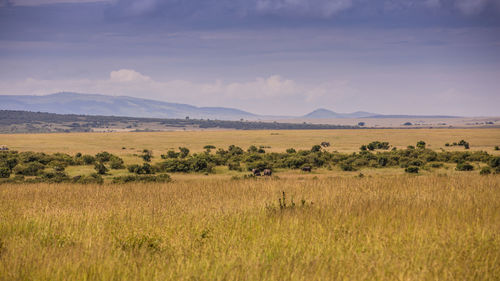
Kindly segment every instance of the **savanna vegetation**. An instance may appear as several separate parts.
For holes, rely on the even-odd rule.
[[[114,183],[137,181],[169,181],[170,177],[164,173],[216,173],[216,167],[225,167],[229,170],[238,171],[301,169],[309,171],[323,168],[328,170],[337,169],[344,171],[355,171],[365,168],[379,168],[400,167],[409,173],[418,173],[422,169],[442,168],[445,163],[455,164],[456,171],[471,171],[475,169],[475,165],[484,172],[486,167],[495,173],[500,173],[500,156],[494,156],[482,151],[435,151],[427,149],[425,141],[417,141],[416,146],[409,146],[405,149],[390,148],[389,142],[374,141],[366,145],[361,145],[359,153],[352,153],[330,152],[323,148],[328,147],[330,143],[324,142],[320,145],[314,145],[308,150],[297,150],[292,147],[281,153],[275,152],[267,153],[264,146],[259,147],[252,145],[245,150],[238,146],[230,145],[227,149],[217,148],[212,145],[206,145],[204,152],[191,154],[189,149],[185,147],[179,147],[178,151],[170,150],[165,154],[160,155],[161,160],[150,164],[154,156],[152,151],[145,149],[137,156],[143,160],[144,164],[132,164],[126,166],[123,159],[113,154],[106,152],[101,152],[94,155],[90,155],[79,153],[72,155],[61,153],[47,154],[42,152],[30,152],[4,151],[0,152],[0,182],[61,182],[86,183],[93,179],[99,183],[103,182],[102,175],[106,175],[111,170],[119,170],[127,168],[128,172],[134,175],[123,175],[113,178]],[[79,175],[70,178],[65,172],[67,166],[93,165],[95,172],[89,175]],[[153,176],[155,173],[162,176]]]
[[[500,139],[496,130],[442,131],[358,130],[352,131],[298,132],[238,132],[159,134],[79,134],[25,135],[23,139],[16,135],[7,135],[1,140],[11,149],[0,154],[0,280],[497,280],[500,276],[500,155],[495,147]],[[273,169],[272,177],[253,177],[251,169]],[[190,141],[184,136],[199,136]],[[73,145],[79,140],[84,145]]]

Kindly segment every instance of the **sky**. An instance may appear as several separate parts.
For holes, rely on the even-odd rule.
[[[65,91],[71,92],[129,96],[203,106],[233,107],[259,114],[272,115],[302,115],[318,108],[326,108],[338,112],[366,111],[384,114],[412,114],[474,116],[500,116],[500,0],[0,0],[0,95],[43,95]]]

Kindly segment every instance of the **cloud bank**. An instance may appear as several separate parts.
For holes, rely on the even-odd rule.
[[[317,101],[327,96],[330,101],[340,98],[347,93],[352,92],[348,87],[346,81],[333,81],[328,83],[309,85],[304,84],[276,75],[265,77],[258,77],[253,80],[234,82],[225,82],[218,80],[207,83],[198,83],[185,80],[177,80],[157,81],[134,70],[127,69],[111,71],[108,79],[44,80],[31,78],[21,81],[0,82],[0,92],[7,92],[11,94],[49,94],[59,92],[97,93],[115,95],[125,95],[143,98],[182,103],[187,103],[199,106],[228,106],[240,108],[261,114],[276,114],[277,104],[282,110],[278,114],[295,114],[305,112],[316,107]]]

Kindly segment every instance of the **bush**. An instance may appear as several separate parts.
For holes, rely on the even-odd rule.
[[[234,145],[230,145],[228,149],[228,153],[232,156],[236,155],[240,155],[244,153],[243,149],[239,147]]]
[[[154,174],[154,169],[150,164],[146,163],[145,162],[142,166],[137,164],[135,164],[127,166],[128,171],[132,173],[139,174]]]
[[[232,161],[228,162],[228,169],[231,170],[238,171],[242,171],[242,169],[240,163],[241,162],[235,161]]]
[[[44,182],[57,183],[65,182],[69,181],[69,179],[68,175],[63,172],[43,172],[39,177],[40,180]]]
[[[180,154],[172,150],[168,150],[166,155],[161,155],[161,158],[164,159],[171,159],[178,158],[179,155]]]
[[[362,146],[359,148],[363,151],[367,149],[371,151],[375,150],[376,149],[381,149],[385,150],[389,149],[390,146],[388,142],[372,141],[374,142],[372,142],[365,146]]]
[[[190,164],[189,160],[185,159],[167,159],[167,160],[156,164],[155,166],[156,170],[163,172],[182,172],[186,173],[190,171]]]
[[[355,169],[351,164],[347,163],[341,163],[340,166],[341,170],[344,171],[356,171],[356,167]]]
[[[97,162],[97,164],[96,162],[94,168],[99,175],[105,175],[108,170],[105,165],[101,162]]]
[[[261,171],[262,171],[265,169],[273,169],[273,164],[265,160],[258,160],[258,161],[247,163],[247,168],[250,172],[253,169],[257,169]]]
[[[144,149],[141,156],[140,157],[146,162],[151,162],[152,157],[153,159],[153,154],[151,150],[145,149]]]
[[[94,157],[90,155],[83,155],[82,158],[84,164],[89,165],[94,164],[96,160],[95,157]]]
[[[483,167],[482,168],[480,171],[480,175],[486,175],[491,174],[491,168],[487,166]]]
[[[294,148],[290,148],[286,150],[286,153],[291,154],[296,153],[296,150]]]
[[[30,176],[34,176],[38,175],[40,171],[42,171],[45,167],[44,165],[38,162],[32,162],[27,164],[17,165],[13,170],[13,172],[18,175]]]
[[[103,151],[105,152],[97,153],[95,157],[96,161],[103,163],[108,162],[110,159],[112,155],[113,154],[107,153],[109,152]]]
[[[111,169],[121,169],[125,168],[124,163],[124,161],[120,158],[116,156],[112,156],[109,162],[109,164]]]
[[[179,147],[180,152],[179,156],[181,157],[179,158],[185,158],[189,155],[190,151],[188,148],[184,147]]]
[[[423,141],[418,141],[416,145],[417,148],[421,149],[425,149],[426,147],[426,143]]]
[[[2,167],[4,166],[0,167],[0,178],[9,178],[11,173],[11,170],[7,167]]]
[[[252,145],[247,149],[247,152],[251,153],[255,153],[259,150],[258,149],[256,146]]]
[[[443,167],[443,163],[432,163],[429,165],[433,168],[439,168]]]
[[[495,146],[494,149],[495,151],[499,151],[500,149],[500,147],[499,146]]]
[[[319,145],[315,145],[311,148],[311,152],[319,152],[321,150],[321,146]]]
[[[457,163],[456,170],[459,171],[470,171],[474,170],[474,167],[470,164],[466,162],[462,162],[464,163]]]
[[[55,171],[60,172],[64,171],[67,165],[66,163],[58,161],[53,161],[49,163],[49,166],[53,168]]]
[[[495,168],[500,167],[500,156],[496,156],[498,157],[492,157],[489,164],[492,168]]]
[[[125,183],[136,182],[149,183],[153,182],[158,183],[164,183],[172,181],[170,175],[166,174],[161,174],[159,175],[128,175],[124,176],[114,177],[112,181],[114,183]]]
[[[419,167],[415,166],[408,166],[410,167],[405,168],[405,172],[408,173],[419,173]]]
[[[104,182],[103,178],[99,175],[95,173],[93,173],[91,174],[86,176],[84,175],[76,176],[72,178],[72,182],[82,184],[101,184]]]

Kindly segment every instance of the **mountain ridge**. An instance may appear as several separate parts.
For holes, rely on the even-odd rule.
[[[20,110],[38,112],[46,112],[60,114],[75,114],[92,115],[137,117],[156,118],[184,118],[188,117],[194,119],[246,120],[295,119],[299,118],[306,119],[360,118],[396,118],[385,116],[427,117],[420,115],[384,115],[362,111],[358,111],[351,113],[338,113],[328,109],[320,108],[302,116],[282,116],[260,115],[234,108],[224,107],[199,107],[187,104],[161,101],[125,96],[113,96],[98,94],[85,94],[70,92],[61,92],[48,95],[0,95],[0,109],[7,110]],[[434,115],[436,116],[453,118],[453,116]]]

